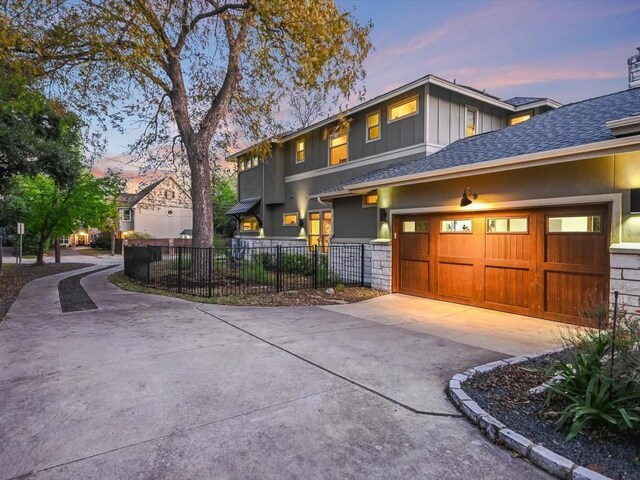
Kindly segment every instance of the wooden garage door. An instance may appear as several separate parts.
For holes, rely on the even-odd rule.
[[[442,214],[394,218],[394,291],[572,323],[585,324],[584,313],[587,308],[607,303],[609,268],[608,243],[608,207],[603,205],[557,209],[518,210],[499,212]]]

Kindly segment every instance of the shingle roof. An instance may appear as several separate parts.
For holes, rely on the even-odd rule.
[[[224,214],[226,215],[237,215],[247,213],[251,211],[261,201],[261,197],[248,198],[250,199],[241,200],[235,205]]]
[[[546,98],[540,97],[513,97],[503,101],[517,107],[542,100],[546,100]]]
[[[399,177],[502,159],[522,155],[543,152],[609,140],[615,138],[606,125],[607,121],[640,115],[640,87],[567,105],[534,117],[526,122],[491,132],[459,140],[431,155],[382,168],[327,189],[319,194],[343,192],[345,187],[362,183],[387,180]]]
[[[164,177],[148,185],[136,193],[123,193],[119,195],[117,203],[121,207],[131,207],[138,203],[139,201],[147,195],[167,177]]]

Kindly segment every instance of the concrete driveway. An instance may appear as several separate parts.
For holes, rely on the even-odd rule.
[[[550,477],[492,444],[460,416],[447,400],[443,390],[450,376],[469,367],[515,354],[554,347],[555,324],[501,314],[486,319],[480,310],[400,296],[383,297],[360,304],[318,308],[240,308],[195,304],[175,299],[120,291],[107,282],[108,271],[84,277],[82,284],[100,309],[93,311],[61,314],[55,304],[55,285],[62,276],[45,278],[28,285],[0,327],[0,478],[111,478],[320,479],[497,478],[526,479]]]

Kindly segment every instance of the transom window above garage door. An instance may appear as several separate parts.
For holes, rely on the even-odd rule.
[[[449,220],[441,220],[441,227],[440,229],[441,233],[472,233],[472,219],[451,219]]]
[[[528,233],[528,217],[522,217],[520,218],[487,218],[487,233]]]
[[[573,216],[551,217],[547,217],[547,233],[602,233],[602,219],[600,215],[588,215],[586,216]]]
[[[409,221],[402,221],[402,233],[428,233],[429,229],[429,220],[413,220]]]

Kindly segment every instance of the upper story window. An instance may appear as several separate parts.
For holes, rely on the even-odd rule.
[[[532,117],[531,111],[512,116],[508,118],[508,125],[510,126],[518,124],[528,120]]]
[[[238,168],[239,172],[241,172],[259,166],[259,160],[257,156],[253,156],[249,158],[242,158],[238,160]]]
[[[131,221],[131,210],[129,209],[121,209],[120,212],[120,217],[121,221],[123,221],[127,222]]]
[[[348,130],[345,126],[330,134],[329,143],[329,165],[335,165],[347,162],[348,160]]]
[[[241,172],[245,170],[245,160],[242,158],[238,160],[238,171]]]
[[[254,168],[258,166],[259,164],[259,160],[257,156],[253,156],[252,158],[251,156],[251,168]]]
[[[402,101],[392,105],[388,107],[388,123],[402,119],[406,117],[411,116],[417,114],[418,110],[418,97],[417,95],[413,97]]]
[[[478,132],[477,126],[478,120],[478,110],[475,108],[467,106],[465,110],[465,137],[475,136]]]
[[[166,190],[165,193],[165,198],[168,199],[175,199],[175,191],[171,190]]]
[[[296,147],[295,158],[296,163],[300,163],[304,162],[305,158],[305,143],[303,138],[302,140],[298,140],[296,143]]]
[[[367,142],[378,140],[380,139],[380,112],[370,113],[366,118],[367,126],[367,139],[366,137]]]

